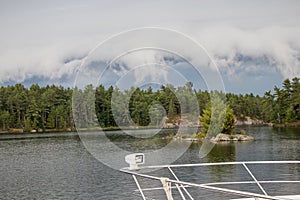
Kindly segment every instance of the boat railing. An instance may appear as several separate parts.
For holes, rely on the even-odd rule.
[[[178,192],[182,200],[189,199],[194,200],[188,189],[192,187],[195,188],[199,188],[217,192],[219,192],[236,195],[238,196],[256,199],[269,199],[278,200],[295,199],[293,198],[278,196],[272,196],[267,193],[262,184],[287,183],[299,184],[300,180],[258,180],[249,168],[248,166],[253,165],[259,165],[266,164],[270,165],[279,164],[300,164],[300,161],[241,161],[239,162],[229,162],[207,163],[185,164],[162,165],[148,166],[139,166],[134,169],[130,169],[130,167],[121,169],[122,172],[132,175],[142,199],[145,200],[147,199],[144,192],[149,191],[160,190],[164,190],[166,194],[168,200],[173,200],[172,189],[177,189]],[[227,165],[238,165],[243,167],[247,172],[251,176],[252,180],[248,181],[217,182],[203,183],[200,184],[191,182],[183,181],[178,178],[173,169],[178,168],[194,167],[209,166],[225,166]],[[240,185],[243,184],[256,184],[261,191],[261,193],[256,193],[237,190],[218,187],[220,185]],[[142,188],[137,178],[138,177],[160,181],[163,187]],[[155,169],[161,169],[164,168],[168,170],[172,176],[172,178],[160,177],[140,172],[148,169],[154,170]],[[143,160],[144,163],[144,157]]]

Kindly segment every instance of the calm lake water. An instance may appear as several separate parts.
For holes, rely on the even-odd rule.
[[[102,164],[87,151],[76,133],[51,133],[53,134],[5,135],[0,135],[0,199],[129,199],[141,199],[133,192],[136,188],[132,177],[110,168]],[[201,160],[198,156],[200,144],[193,144],[176,163],[216,162],[229,161],[249,161],[272,160],[300,160],[300,129],[275,129],[268,127],[243,127],[251,135],[255,137],[255,141],[239,143],[224,143],[215,145],[210,154]],[[175,173],[184,181],[193,181],[199,183],[219,181],[252,180],[249,176],[241,167],[225,166],[226,167],[174,169]],[[258,166],[248,166],[259,180],[300,180],[300,167],[292,164],[275,166],[266,165]],[[270,195],[300,193],[299,185],[284,184],[276,185],[263,184],[264,187]],[[231,196],[203,190],[188,189],[198,199],[224,199],[237,198],[237,196]],[[127,147],[132,143],[132,139],[119,132],[108,132],[109,137],[117,145]],[[252,192],[258,192],[258,188],[254,185],[243,186],[239,185],[234,187],[224,186],[228,188],[246,190]],[[160,191],[145,194],[154,199],[165,199],[164,193]],[[149,187],[158,185],[152,181],[140,179],[142,186]],[[156,138],[153,142],[157,148],[166,144],[168,140],[160,140]],[[162,170],[152,174],[164,175],[167,173]],[[173,130],[165,130],[167,135]]]

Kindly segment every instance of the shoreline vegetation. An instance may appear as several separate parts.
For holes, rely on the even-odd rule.
[[[129,127],[128,129],[144,129],[144,127],[154,127],[175,128],[179,126],[179,123],[185,123],[186,126],[203,126],[202,121],[195,125],[195,119],[190,119],[189,113],[192,113],[199,108],[200,118],[205,112],[205,110],[211,101],[211,94],[218,93],[223,96],[229,110],[235,118],[235,126],[242,125],[252,125],[282,127],[300,127],[300,85],[299,78],[296,77],[292,79],[286,79],[282,84],[282,88],[275,86],[273,91],[268,91],[262,96],[250,94],[243,94],[224,93],[216,91],[197,91],[193,89],[193,85],[190,81],[183,86],[175,87],[171,85],[162,86],[155,91],[150,87],[146,89],[135,88],[133,87],[128,90],[121,91],[117,88],[111,87],[106,88],[102,85],[95,87],[89,84],[83,89],[76,88],[72,89],[54,85],[50,86],[41,87],[37,84],[34,84],[28,88],[21,84],[17,84],[13,86],[0,86],[0,133],[21,133],[66,132],[75,131],[75,120],[77,128],[89,129],[99,123],[103,130],[119,130],[120,128]],[[112,104],[117,105],[119,113],[113,114]],[[161,121],[165,117],[165,124],[161,126]],[[79,123],[85,121],[89,118],[88,123]],[[133,121],[136,125],[130,126]],[[73,104],[77,97],[77,103]],[[111,101],[114,96],[114,102]]]
[[[251,119],[250,117],[246,117],[247,121],[243,121],[235,119],[234,127],[255,126],[266,126],[278,128],[300,128],[300,120],[291,123],[279,124],[267,123],[257,119]],[[166,123],[164,127],[151,126],[147,126],[125,127],[105,127],[101,128],[97,127],[93,128],[82,128],[79,130],[84,131],[99,131],[97,130],[108,131],[129,130],[136,130],[157,129],[178,129],[179,125],[176,123]],[[77,128],[55,129],[56,128],[43,130],[41,129],[37,130],[33,130],[29,132],[24,132],[24,129],[20,128],[12,128],[8,130],[4,130],[0,129],[0,134],[21,134],[26,133],[30,134],[39,133],[49,133],[70,132],[77,132]],[[200,129],[204,126],[198,125],[200,126],[190,126],[187,128],[196,128]],[[242,134],[246,134],[244,131]],[[238,134],[240,133],[236,133],[234,134]]]
[[[0,129],[0,134],[25,134],[46,133],[50,133],[71,132],[77,132],[76,128],[70,129],[72,128],[62,129],[55,129],[37,130],[39,131],[34,130],[30,132],[25,132],[21,129],[13,128],[14,129],[6,130],[4,131]],[[115,127],[95,128],[83,128],[79,130],[82,131],[100,131],[98,130],[107,131],[130,130],[137,130],[158,129],[178,129],[178,126],[166,127],[146,127],[148,126],[143,127],[139,126],[140,127]],[[300,121],[299,121],[287,124],[282,124],[262,123],[264,124],[259,123],[259,124],[255,123],[251,124],[245,123],[239,123],[234,126],[237,128],[248,126],[260,127],[261,126],[266,126],[278,128],[300,128]],[[234,133],[230,135],[247,135],[247,133],[243,132],[242,134],[239,132],[234,132]],[[189,127],[187,128],[192,128],[199,129],[203,127],[201,126],[194,126],[193,127]],[[186,135],[185,137],[184,133],[182,138],[186,138]],[[242,131],[244,131],[243,128]]]

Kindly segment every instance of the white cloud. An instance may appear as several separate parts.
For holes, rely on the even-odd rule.
[[[274,67],[280,71],[284,78],[289,78],[300,75],[300,27],[295,28],[293,27],[269,27],[253,30],[246,30],[234,27],[226,26],[228,27],[221,26],[217,27],[211,27],[197,33],[198,39],[203,42],[210,52],[212,53],[213,57],[218,65],[223,71],[227,71],[229,75],[238,75],[235,73],[243,67],[248,67],[247,62],[251,59],[252,64],[257,64],[262,70]],[[258,71],[261,69],[252,66],[244,71]]]
[[[46,77],[50,79],[58,79],[73,74],[80,63],[80,59],[86,55],[96,44],[111,35],[129,28],[153,25],[173,28],[190,35],[206,47],[224,73],[229,76],[238,78],[241,73],[264,73],[270,70],[278,70],[285,77],[300,76],[300,42],[299,1],[247,1],[245,6],[239,1],[187,1],[183,2],[171,1],[135,1],[131,3],[120,1],[88,1],[83,4],[79,1],[71,2],[56,1],[44,3],[34,0],[23,2],[2,2],[0,6],[0,23],[1,27],[0,38],[0,82],[12,81],[21,82],[31,77],[36,76]],[[124,58],[122,61],[129,65],[146,62],[161,62],[163,53],[151,53]],[[107,49],[105,57],[110,58],[114,53],[114,49]],[[159,41],[168,41],[168,35],[162,35]],[[184,46],[180,41],[174,41],[172,45]],[[186,54],[194,50],[186,48],[182,54]],[[138,42],[139,38],[132,38],[132,43]],[[135,77],[143,77],[140,73]]]
[[[73,74],[76,69],[80,64],[83,57],[87,55],[88,52],[91,47],[87,41],[87,45],[85,43],[77,40],[67,40],[59,43],[37,46],[30,46],[22,47],[11,49],[6,50],[4,53],[0,54],[0,67],[1,71],[0,76],[0,82],[11,81],[17,82],[21,82],[28,78],[36,76],[46,77],[50,79],[57,79],[63,76],[73,75]]]
[[[239,28],[228,26],[221,26],[217,27],[210,27],[200,30],[196,30],[192,33],[197,41],[205,46],[222,71],[231,76],[239,76],[238,72],[242,70],[244,73],[251,72],[262,72],[266,69],[275,68],[280,71],[283,77],[292,77],[300,75],[300,28],[282,27],[268,27],[256,30],[244,30]],[[10,81],[21,82],[33,76],[38,76],[47,77],[51,79],[56,79],[64,76],[73,74],[76,69],[80,64],[81,60],[89,51],[93,46],[90,42],[84,43],[84,38],[77,40],[69,40],[56,44],[51,44],[43,46],[23,47],[8,50],[0,55],[0,65],[1,69],[0,78],[1,82]],[[126,56],[120,60],[128,66],[134,66],[149,63],[161,63],[166,53],[159,51],[148,51],[142,50]],[[108,58],[115,53],[108,50],[105,57]],[[187,46],[182,54],[186,55],[190,49]],[[168,42],[167,38],[160,38],[159,40]],[[137,74],[136,77],[140,78],[145,75]],[[180,42],[176,45],[184,46]],[[252,62],[252,66],[249,66],[249,62]]]

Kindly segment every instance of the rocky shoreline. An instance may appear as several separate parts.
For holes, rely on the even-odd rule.
[[[217,135],[217,136],[210,139],[211,142],[222,142],[239,141],[253,141],[254,139],[254,137],[248,135],[240,134],[236,134],[230,135],[221,133]]]
[[[234,134],[230,135],[228,134],[220,133],[214,137],[208,139],[210,141],[214,143],[225,142],[236,142],[253,141],[254,139],[254,137],[248,135],[242,134]],[[202,142],[207,139],[205,138],[193,137],[180,137],[176,136],[178,137],[174,137],[171,139],[176,140],[188,141],[195,142]]]

